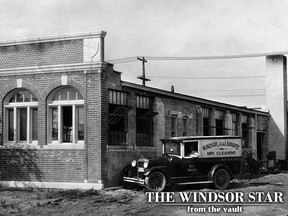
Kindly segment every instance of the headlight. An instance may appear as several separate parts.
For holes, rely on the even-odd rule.
[[[131,163],[132,167],[135,167],[137,162],[135,161],[137,160],[133,160]]]
[[[147,168],[149,163],[146,161],[145,161],[143,165],[144,168],[146,169]]]

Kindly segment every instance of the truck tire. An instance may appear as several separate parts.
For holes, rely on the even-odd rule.
[[[155,192],[160,192],[164,191],[164,190],[166,186],[166,179],[165,175],[161,172],[157,171],[150,173],[148,177],[147,178],[147,185],[149,190]]]
[[[216,170],[213,176],[213,183],[216,189],[223,190],[228,188],[230,184],[230,175],[228,171],[225,169],[221,168]]]

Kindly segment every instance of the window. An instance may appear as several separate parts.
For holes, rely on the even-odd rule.
[[[71,87],[66,87],[57,89],[49,95],[48,106],[48,143],[78,143],[84,141],[84,99],[82,95],[75,89]]]
[[[246,115],[242,115],[242,125],[241,123],[242,129],[242,137],[244,144],[243,142],[243,147],[246,148],[248,148],[248,141],[249,143],[248,134],[248,116]]]
[[[128,93],[119,91],[113,90],[109,90],[109,103],[111,104],[127,106],[128,102],[127,98],[127,94]]]
[[[183,136],[187,136],[188,132],[188,123],[187,125],[188,120],[187,117],[185,117],[182,119],[183,123]]]
[[[198,147],[198,141],[192,141],[190,142],[185,142],[184,149],[184,156],[187,157],[197,157],[199,156]]]
[[[216,135],[225,135],[225,124],[224,120],[225,116],[225,112],[223,111],[216,110],[215,112],[216,128]]]
[[[210,130],[211,132],[210,127],[211,129],[210,122],[210,109],[206,108],[202,108],[203,112],[203,136],[208,136],[211,134]]]
[[[152,98],[149,97],[136,95],[136,145],[141,146],[149,146],[153,145],[153,117],[152,102]]]
[[[109,145],[126,145],[127,141],[128,115],[128,96],[126,92],[124,92],[113,90],[109,90]]]
[[[177,121],[177,117],[175,115],[171,115],[170,119],[171,117],[171,137],[175,137],[176,135]]]
[[[172,154],[181,156],[181,152],[180,143],[176,142],[172,142],[170,141],[165,143],[164,144],[164,154]]]
[[[236,113],[232,113],[232,135],[237,136],[238,135],[237,120],[237,114]]]
[[[8,142],[12,142],[14,143],[18,142],[22,142],[30,144],[33,143],[37,143],[38,135],[38,130],[37,132],[38,124],[38,101],[36,97],[28,90],[20,89],[21,90],[13,91],[7,98],[7,102],[4,101],[5,115],[5,130],[7,131],[7,135],[5,138]]]

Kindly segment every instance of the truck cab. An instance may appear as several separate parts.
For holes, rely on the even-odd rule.
[[[232,179],[241,172],[242,150],[242,141],[240,137],[232,136],[188,136],[184,137],[174,137],[161,140],[163,153],[161,157],[153,158],[141,158],[137,160],[133,160],[130,165],[124,168],[123,173],[123,182],[135,184],[147,187],[151,191],[155,191],[160,192],[164,190],[167,185],[175,184],[180,185],[210,183],[214,185],[216,189],[223,190],[229,187],[231,178]]]

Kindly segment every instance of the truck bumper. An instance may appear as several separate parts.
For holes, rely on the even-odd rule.
[[[135,178],[127,177],[123,177],[123,181],[137,184],[144,186],[144,179]]]

